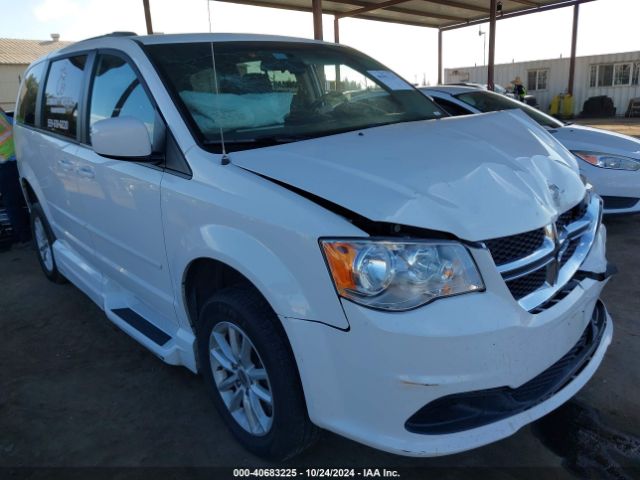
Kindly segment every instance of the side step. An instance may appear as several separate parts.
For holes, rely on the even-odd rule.
[[[116,315],[158,345],[161,346],[165,345],[172,337],[158,328],[134,311],[128,308],[119,308],[111,310],[112,313]]]

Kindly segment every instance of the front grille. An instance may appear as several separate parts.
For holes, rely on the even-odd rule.
[[[556,222],[556,226],[558,230],[560,230],[565,227],[569,224],[583,217],[587,211],[588,205],[588,197],[585,197],[585,199],[579,203],[579,204],[568,210],[559,216]]]
[[[506,283],[509,289],[516,300],[518,300],[535,291],[542,287],[544,285],[546,278],[546,272],[544,268],[541,268],[531,273],[513,280],[507,281]]]
[[[571,240],[568,246],[559,259],[559,267],[562,268],[566,263],[574,254],[579,244],[579,239]]]
[[[519,301],[544,287],[555,287],[558,283],[559,277],[558,272],[564,272],[561,285],[569,281],[568,272],[562,269],[576,253],[586,232],[591,236],[589,241],[593,241],[594,230],[574,229],[571,235],[568,226],[581,219],[586,218],[591,221],[590,225],[594,226],[597,217],[588,213],[592,198],[588,193],[581,202],[560,215],[556,221],[556,237],[542,228],[515,235],[486,240],[484,244],[490,252],[495,263],[505,279],[506,284],[514,298]],[[544,303],[549,299],[533,297],[520,303],[531,312],[541,305],[537,301]],[[532,257],[523,265],[522,259]],[[549,295],[553,295],[556,291],[550,291]],[[558,255],[558,248],[562,253]]]
[[[525,257],[534,252],[542,246],[545,236],[544,229],[539,229],[511,236],[497,238],[485,241],[485,244],[490,251],[495,263],[499,266]]]

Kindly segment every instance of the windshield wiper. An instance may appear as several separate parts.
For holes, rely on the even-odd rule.
[[[260,138],[238,139],[221,140],[207,140],[203,142],[203,145],[210,146],[220,145],[223,143],[226,145],[243,145],[264,146],[291,143],[299,140],[303,140],[307,137],[264,137]]]

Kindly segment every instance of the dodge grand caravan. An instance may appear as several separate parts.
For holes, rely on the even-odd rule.
[[[477,447],[507,436],[561,405],[586,384],[601,362],[612,337],[612,322],[599,296],[608,276],[601,200],[579,176],[575,157],[521,112],[498,112],[454,119],[391,70],[351,48],[316,41],[267,36],[218,34],[138,36],[118,34],[82,41],[35,62],[28,69],[19,94],[15,138],[22,185],[29,204],[40,263],[45,275],[54,282],[70,281],[97,303],[114,323],[164,361],[200,373],[222,418],[240,442],[258,455],[283,459],[310,445],[320,427],[385,451],[414,456],[442,455]]]

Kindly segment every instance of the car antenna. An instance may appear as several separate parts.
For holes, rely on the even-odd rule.
[[[212,60],[213,79],[214,87],[214,92],[217,98],[220,92],[219,91],[215,58],[213,41],[211,41],[210,44]],[[224,132],[221,124],[219,124],[220,137],[222,152],[222,156],[220,160],[220,165],[227,165],[230,163],[230,159],[226,151],[224,136]],[[212,0],[207,0],[207,5],[208,19],[209,33],[212,34],[212,25],[210,4]],[[216,97],[216,113],[217,119],[221,119],[222,117],[219,107],[219,103]]]

